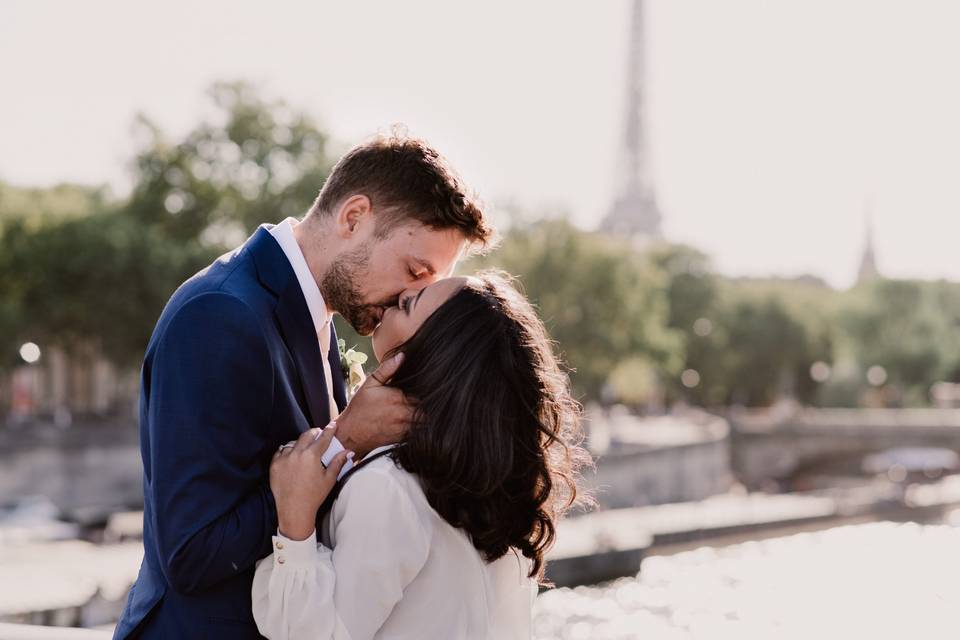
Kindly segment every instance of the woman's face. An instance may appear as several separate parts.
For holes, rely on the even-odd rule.
[[[372,338],[373,350],[378,360],[382,360],[384,355],[410,339],[429,316],[456,293],[465,286],[468,280],[466,277],[452,277],[439,280],[423,289],[409,289],[400,294],[397,307],[388,308],[383,315],[380,325],[374,332]]]

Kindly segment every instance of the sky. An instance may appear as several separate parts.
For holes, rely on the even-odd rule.
[[[175,137],[211,114],[205,90],[215,80],[249,79],[266,94],[312,114],[342,150],[398,121],[442,151],[495,212],[518,206],[536,214],[564,212],[582,228],[595,228],[615,197],[617,156],[623,119],[629,0],[586,2],[545,0],[306,2],[168,1],[161,4],[113,0],[70,2],[4,0],[0,5],[0,180],[22,185],[46,185],[64,181],[110,184],[121,196],[129,187],[128,163],[136,147],[130,130],[135,114],[142,111]],[[667,238],[703,249],[725,275],[819,275],[840,288],[852,284],[863,248],[867,211],[872,216],[880,271],[889,276],[960,279],[960,179],[960,3],[949,0],[647,0],[647,99],[651,162]]]

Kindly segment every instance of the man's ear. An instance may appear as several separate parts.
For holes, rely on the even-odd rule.
[[[357,194],[351,196],[344,200],[337,212],[335,223],[337,234],[344,239],[350,238],[361,228],[362,224],[372,222],[372,205],[367,195]]]

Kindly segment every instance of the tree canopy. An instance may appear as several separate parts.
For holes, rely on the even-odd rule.
[[[693,247],[663,243],[641,251],[617,239],[578,229],[563,218],[532,219],[520,211],[497,252],[464,263],[461,272],[496,266],[515,275],[543,318],[567,365],[578,394],[585,401],[624,402],[643,409],[681,401],[713,408],[733,404],[764,406],[785,395],[813,404],[846,405],[875,402],[880,388],[884,404],[927,405],[931,384],[960,379],[960,283],[880,280],[840,292],[815,279],[730,279],[717,274],[708,257]],[[258,224],[300,215],[308,209],[335,161],[328,135],[307,115],[279,101],[266,99],[248,83],[217,83],[208,91],[214,115],[179,138],[172,138],[143,115],[135,123],[137,150],[132,162],[134,184],[129,196],[114,198],[107,188],[65,184],[42,189],[0,185],[0,372],[18,364],[17,346],[27,340],[68,349],[90,344],[124,367],[138,364],[154,324],[166,300],[182,281],[246,238]],[[338,329],[348,343],[369,350],[369,344],[338,319]]]

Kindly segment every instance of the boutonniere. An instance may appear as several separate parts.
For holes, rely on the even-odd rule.
[[[347,388],[348,396],[352,397],[358,388],[363,384],[365,377],[363,366],[368,359],[367,354],[354,348],[346,349],[346,343],[344,339],[338,339],[338,347],[342,372]]]

